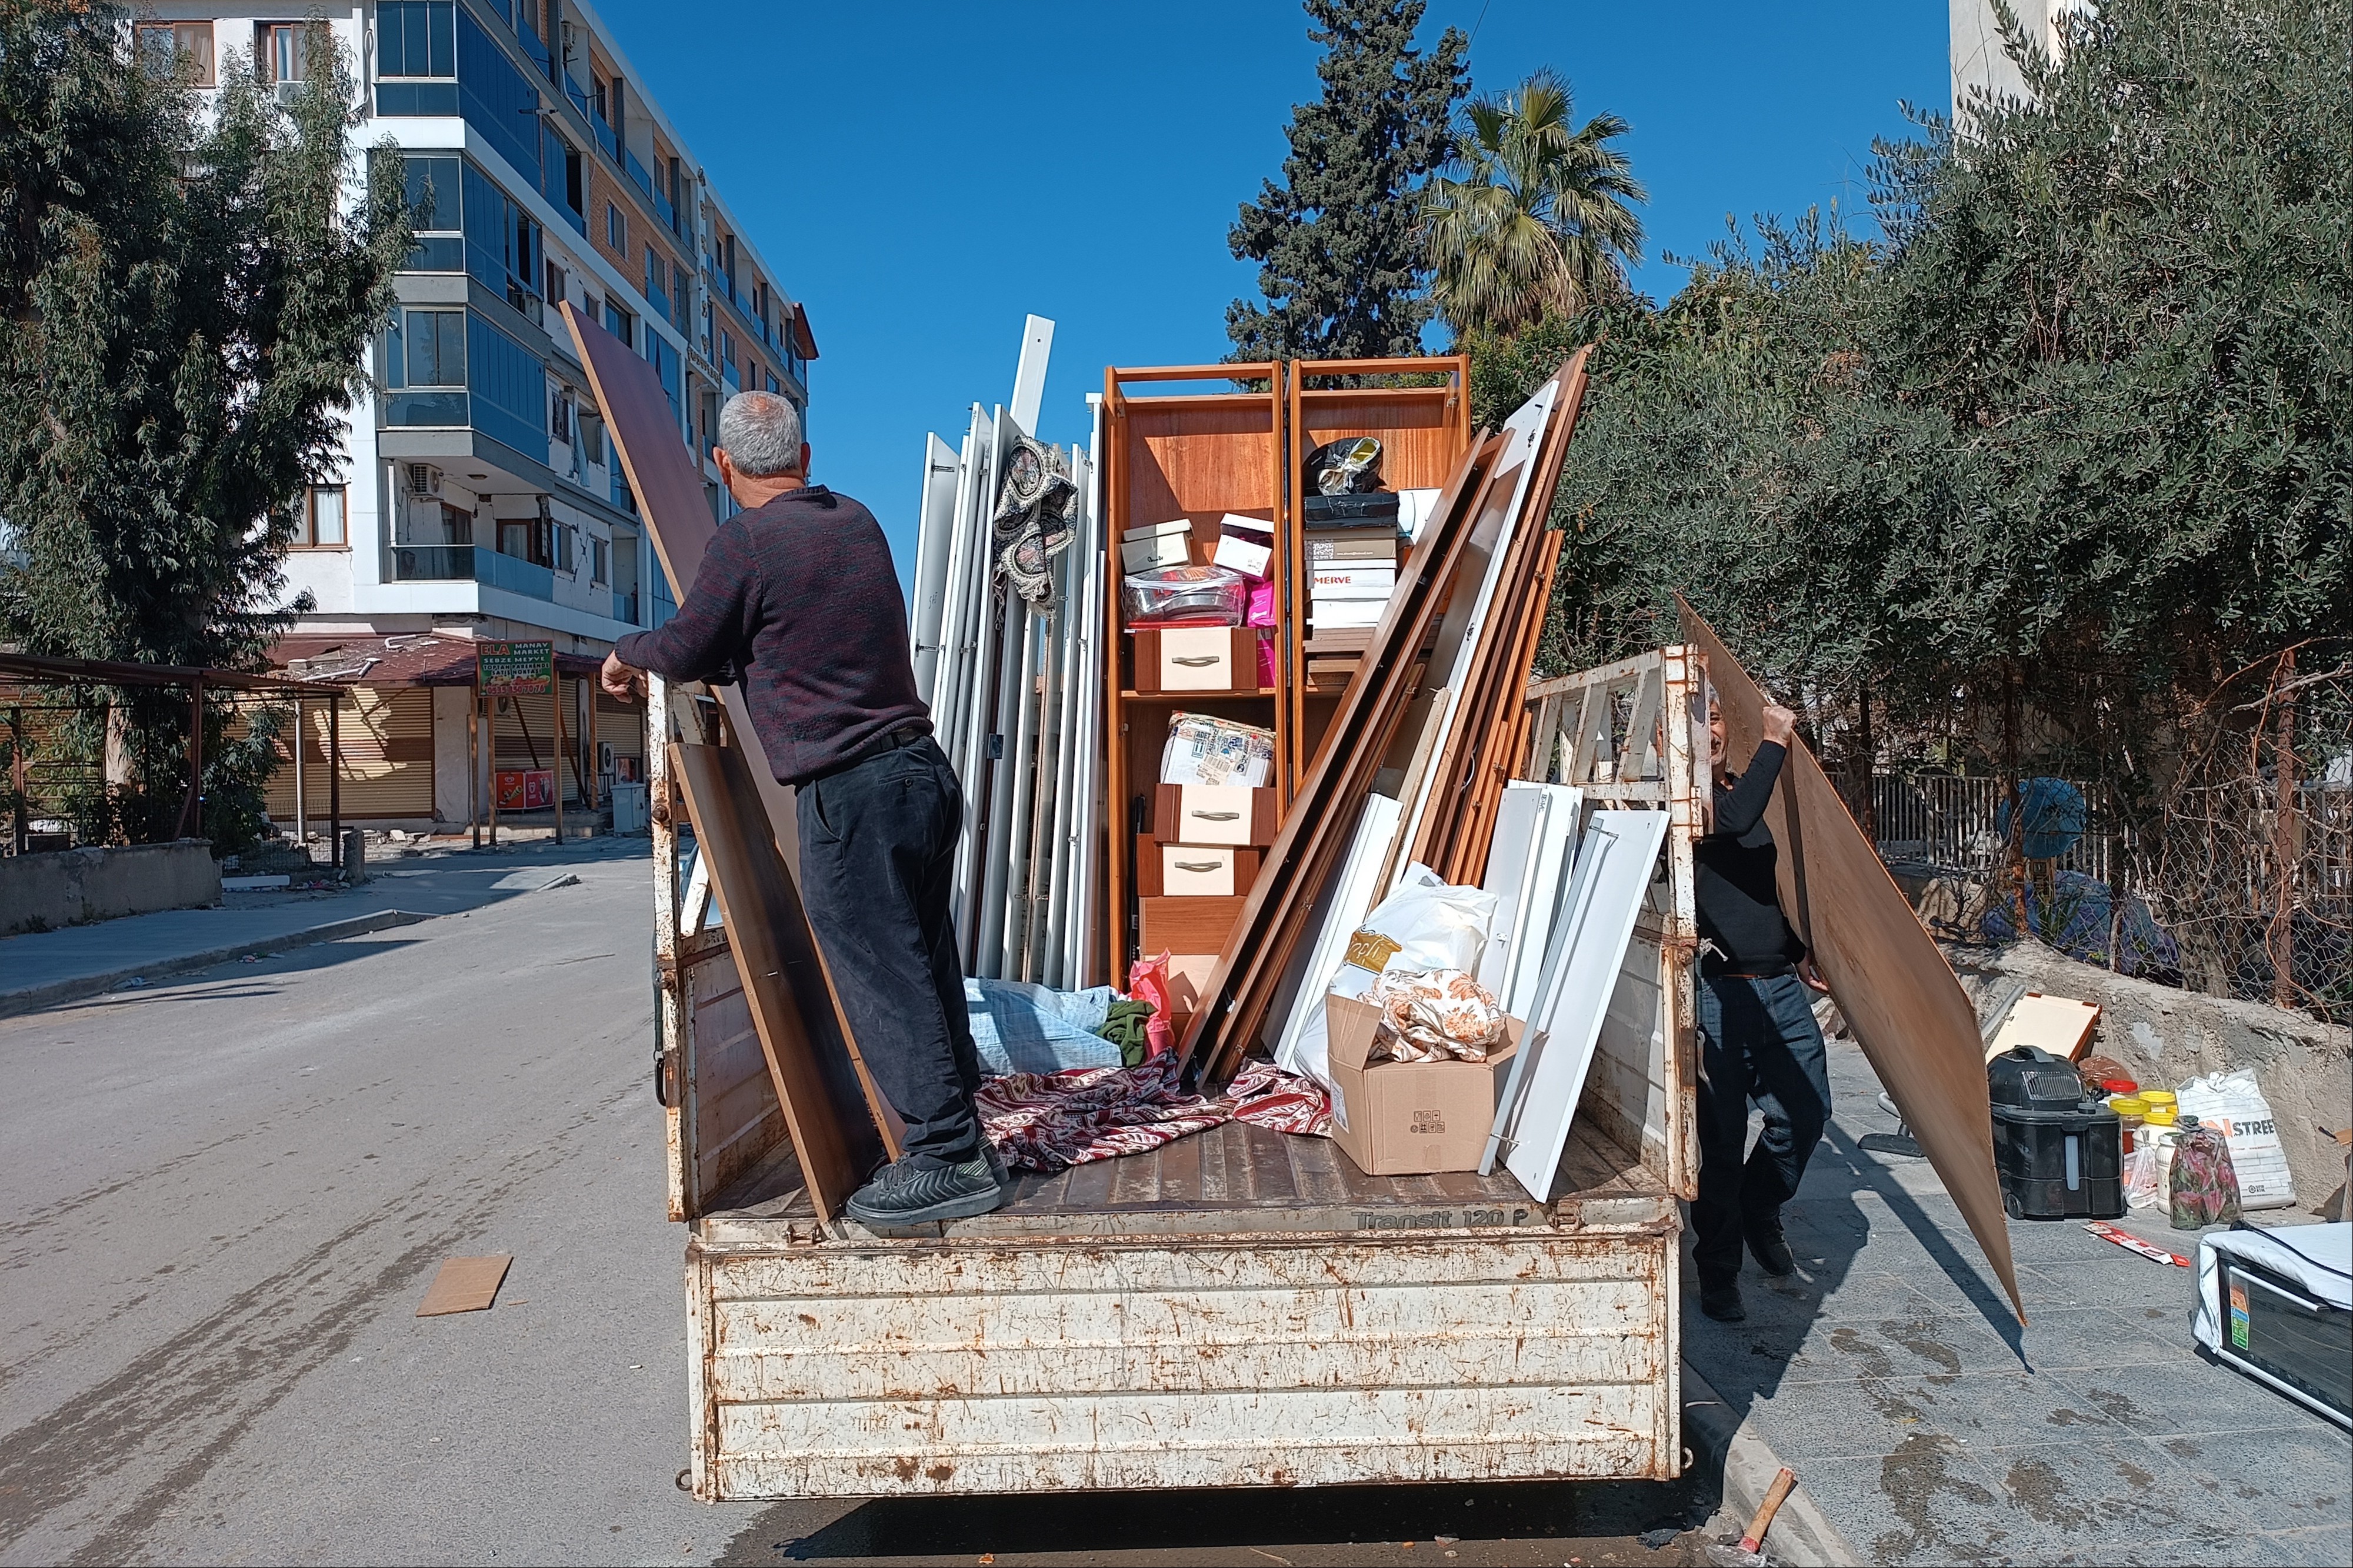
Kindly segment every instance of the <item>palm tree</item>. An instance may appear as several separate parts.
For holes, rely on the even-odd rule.
[[[1514,91],[1480,98],[1465,107],[1452,164],[1427,186],[1424,201],[1425,241],[1438,308],[1459,336],[1477,330],[1509,334],[1541,320],[1547,310],[1572,313],[1626,289],[1626,264],[1639,259],[1643,227],[1632,206],[1648,199],[1624,154],[1609,144],[1630,131],[1624,119],[1603,112],[1572,132],[1572,89],[1550,68],[1539,68]]]

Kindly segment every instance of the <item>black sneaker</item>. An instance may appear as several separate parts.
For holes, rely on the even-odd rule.
[[[1700,1295],[1701,1310],[1706,1317],[1719,1321],[1735,1322],[1745,1321],[1746,1313],[1736,1279],[1728,1278],[1715,1284],[1702,1280]]]
[[[1743,1229],[1748,1250],[1761,1268],[1770,1276],[1784,1278],[1792,1274],[1796,1267],[1794,1257],[1786,1242],[1778,1215],[1764,1216],[1750,1216],[1744,1220]]]
[[[871,1229],[888,1229],[986,1214],[1001,1205],[1006,1194],[986,1158],[977,1157],[955,1166],[922,1164],[906,1158],[885,1167],[848,1200],[846,1206],[849,1217]]]

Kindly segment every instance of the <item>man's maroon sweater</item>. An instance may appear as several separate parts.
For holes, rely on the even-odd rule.
[[[743,680],[754,726],[777,779],[795,785],[849,764],[888,734],[911,727],[931,730],[927,708],[916,694],[904,605],[887,541],[869,510],[852,500],[813,486],[787,491],[724,522],[716,531],[677,616],[658,629],[624,636],[615,649],[624,662],[675,680]]]

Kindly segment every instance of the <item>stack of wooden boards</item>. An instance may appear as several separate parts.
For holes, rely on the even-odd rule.
[[[955,864],[955,914],[967,974],[1077,989],[1099,964],[1103,664],[1099,637],[1111,573],[1104,557],[1092,447],[1059,451],[1076,491],[1069,510],[1070,543],[1047,564],[1052,591],[1042,604],[1008,590],[993,524],[1016,446],[1037,429],[1055,323],[1029,316],[1010,404],[989,410],[976,403],[960,450],[927,436],[910,620],[917,689],[931,709],[937,738],[964,786],[965,819]]]
[[[1250,1044],[1280,1039],[1290,1011],[1314,999],[1304,973],[1417,861],[1460,883],[1481,876],[1504,789],[1525,746],[1527,719],[1522,700],[1558,547],[1544,528],[1587,382],[1582,350],[1492,435],[1481,435],[1461,457],[1406,563],[1356,677],[1340,696],[1314,763],[1292,795],[1257,879],[1238,911],[1183,1038],[1187,1063],[1214,1080],[1232,1073]]]

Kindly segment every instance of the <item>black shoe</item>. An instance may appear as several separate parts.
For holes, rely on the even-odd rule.
[[[1735,1322],[1745,1321],[1746,1312],[1736,1279],[1728,1278],[1718,1283],[1702,1282],[1700,1295],[1701,1310],[1706,1317],[1719,1321]]]
[[[849,1217],[871,1229],[888,1229],[986,1214],[1001,1205],[1007,1194],[985,1158],[977,1157],[955,1166],[923,1164],[905,1158],[884,1168],[848,1200],[846,1206]]]
[[[1785,1240],[1778,1215],[1764,1216],[1752,1216],[1745,1219],[1743,1228],[1748,1250],[1761,1268],[1771,1277],[1788,1277],[1795,1271],[1795,1259]]]

